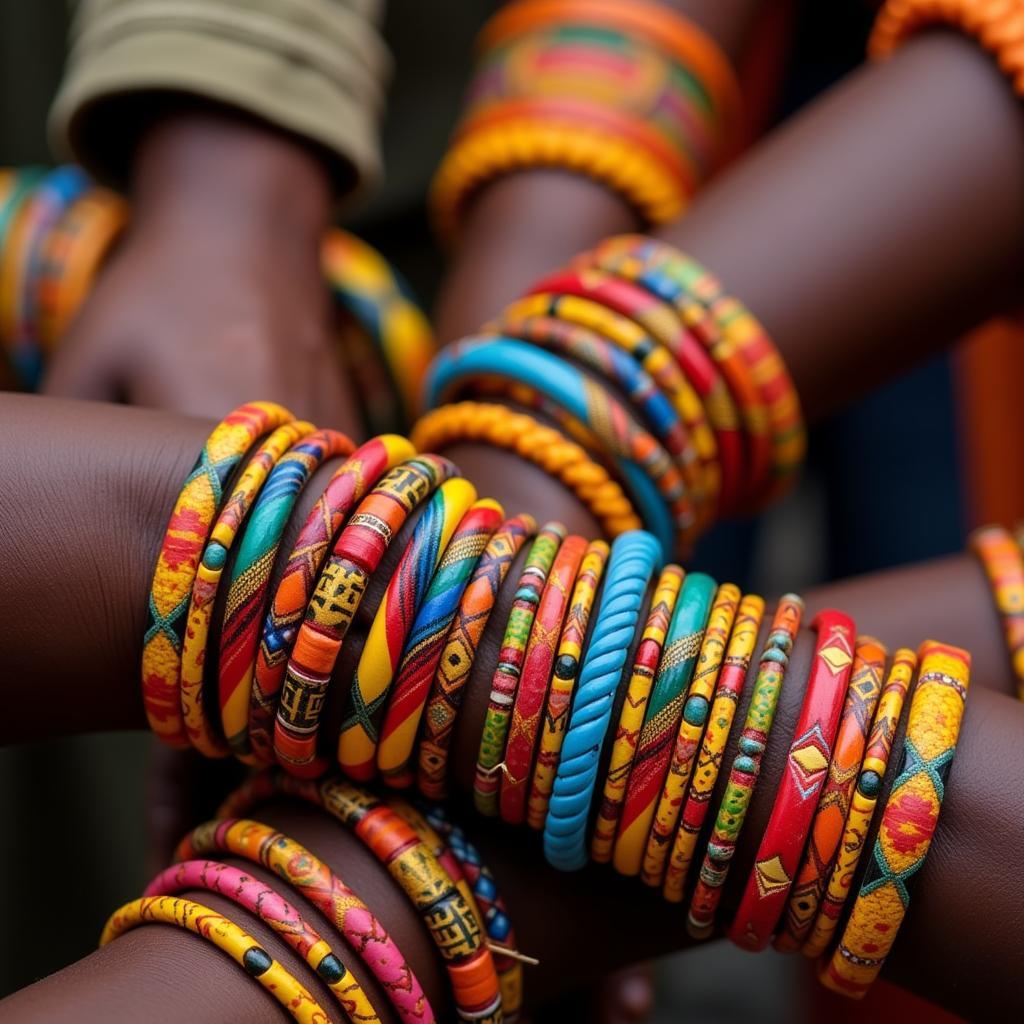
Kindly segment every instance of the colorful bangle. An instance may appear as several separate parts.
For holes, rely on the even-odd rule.
[[[528,791],[541,715],[545,706],[556,652],[575,579],[587,546],[586,538],[574,535],[563,540],[548,575],[536,610],[523,660],[521,674],[515,696],[504,754],[499,803],[501,818],[511,824],[521,824],[525,818]]]
[[[218,516],[202,554],[193,586],[182,643],[180,697],[185,729],[192,746],[207,757],[227,756],[229,749],[210,721],[205,709],[204,688],[207,640],[220,581],[235,539],[270,472],[291,446],[315,431],[313,424],[305,421],[294,421],[280,426],[263,441],[250,459]]]
[[[880,972],[904,918],[910,899],[910,883],[927,856],[937,823],[961,725],[970,678],[970,654],[954,647],[927,640],[919,649],[920,668],[909,714],[902,761],[885,806],[873,852],[837,950],[819,974],[825,986],[852,998],[861,998]]]
[[[816,810],[802,864],[796,874],[783,922],[784,927],[774,941],[775,949],[784,952],[797,951],[807,937],[812,927],[840,847],[869,732],[881,694],[887,653],[883,644],[871,637],[860,637],[856,640],[852,673],[827,775]]]
[[[309,514],[295,541],[263,624],[250,697],[248,731],[252,752],[257,762],[268,765],[274,762],[273,736],[279,692],[286,674],[288,660],[331,544],[352,510],[384,474],[415,455],[415,449],[407,440],[397,435],[382,435],[363,444],[337,470]]]
[[[428,406],[435,405],[480,376],[522,383],[552,402],[597,437],[621,473],[649,530],[658,538],[666,555],[679,544],[688,543],[691,519],[686,510],[689,506],[681,477],[665,450],[612,395],[570,364],[522,342],[506,339],[476,339],[467,339],[443,350],[431,367],[426,388]]]
[[[712,578],[700,572],[687,575],[678,599],[655,677],[626,790],[612,862],[619,874],[634,875],[639,873],[662,786],[667,773],[689,685],[700,651],[716,586]]]
[[[619,485],[600,464],[593,460],[581,446],[570,440],[555,428],[544,425],[528,414],[513,412],[502,405],[465,401],[442,406],[425,414],[413,427],[411,435],[416,446],[423,450],[438,451],[461,441],[479,441],[512,451],[561,481],[593,515],[606,535],[613,538],[624,531],[641,528],[642,523]]]
[[[278,1001],[293,1019],[301,1024],[322,1024],[330,1018],[308,991],[251,936],[227,918],[196,902],[174,896],[154,896],[138,899],[124,905],[108,919],[100,939],[100,947],[104,946],[129,930],[147,923],[171,924],[199,935],[226,953]]]
[[[722,669],[719,673],[707,725],[692,782],[667,866],[663,890],[663,897],[670,902],[681,902],[700,832],[703,826],[718,777],[739,699],[742,694],[764,612],[764,600],[756,595],[746,595],[740,602]]]
[[[812,931],[802,950],[805,956],[815,958],[823,954],[831,942],[848,895],[868,835],[906,697],[917,666],[917,655],[910,649],[898,649],[880,698],[854,791],[837,858]]]
[[[190,744],[182,714],[180,695],[182,642],[190,599],[201,555],[223,496],[223,488],[243,456],[258,437],[294,417],[280,405],[256,401],[239,407],[227,416],[209,436],[176,501],[159,553],[150,591],[142,659],[142,697],[150,727],[163,742],[178,749]]]
[[[251,778],[232,794],[218,811],[219,819],[198,826],[183,839],[174,854],[178,861],[219,853],[232,855],[266,867],[304,897],[332,923],[374,976],[404,1024],[424,1024],[435,1019],[420,983],[388,932],[363,901],[335,874],[306,848],[264,824],[238,817],[280,792],[273,776],[265,773]]]
[[[660,887],[663,882],[668,858],[706,724],[711,700],[724,659],[727,645],[741,596],[739,588],[727,582],[719,586],[712,603],[700,650],[679,720],[675,742],[671,749],[669,764],[648,836],[641,869],[641,880],[649,886]]]
[[[425,508],[416,525],[412,536],[393,574],[370,627],[351,685],[350,712],[342,722],[337,748],[338,763],[350,778],[366,780],[373,777],[379,737],[376,715],[387,702],[393,678],[409,636],[438,564],[461,519],[476,499],[476,489],[466,480],[456,476],[442,484]]]
[[[663,569],[656,584],[647,618],[634,658],[626,693],[613,740],[610,759],[591,839],[590,858],[599,863],[610,862],[617,827],[652,685],[685,575],[681,567],[671,564]]]
[[[143,893],[143,897],[174,896],[190,890],[201,889],[216,893],[238,904],[258,917],[303,959],[332,992],[350,1021],[378,1022],[379,1016],[358,981],[315,929],[304,919],[296,908],[273,889],[252,876],[230,865],[208,860],[188,860],[166,868],[151,882]]]
[[[590,541],[584,555],[574,587],[569,609],[559,640],[550,687],[541,725],[538,751],[527,809],[527,822],[532,829],[543,829],[560,758],[585,637],[597,590],[603,575],[610,549],[603,540]]]
[[[413,458],[390,470],[363,500],[339,536],[318,581],[290,656],[275,723],[274,748],[278,761],[294,773],[319,774],[328,766],[325,758],[317,755],[317,736],[331,673],[370,579],[394,538],[412,511],[425,501],[441,482],[456,473],[454,465],[435,456],[426,455]]]
[[[14,251],[9,245],[9,236],[22,205],[31,195],[37,185],[48,172],[42,167],[30,166],[11,171],[6,171],[7,179],[6,188],[0,198],[0,261],[10,258]]]
[[[229,748],[240,759],[254,763],[248,736],[249,710],[256,656],[273,567],[284,531],[297,499],[313,472],[328,458],[352,453],[354,446],[346,436],[332,430],[320,430],[294,445],[274,467],[254,504],[232,569],[221,630],[218,664],[218,689],[222,728]]]
[[[805,694],[787,759],[787,769],[777,790],[774,804],[728,938],[751,952],[763,949],[769,942],[784,909],[815,814],[818,794],[826,780],[834,740],[851,675],[855,629],[852,619],[840,612],[830,609],[818,613],[810,626],[819,634]]]
[[[792,593],[780,598],[760,660],[755,686],[726,786],[708,843],[687,917],[686,928],[691,938],[701,940],[710,936],[721,894],[757,781],[763,756],[773,723],[789,657],[803,613],[803,599]]]
[[[410,766],[417,734],[429,691],[441,658],[449,631],[466,588],[483,552],[503,518],[502,505],[490,499],[483,499],[474,503],[463,517],[445,549],[408,637],[380,733],[380,742],[377,753],[377,766],[383,781],[389,786],[404,787],[412,784],[413,776]]]
[[[968,540],[969,549],[978,557],[985,571],[1001,621],[1019,698],[1024,701],[1024,558],[1021,547],[1011,534],[1001,526],[991,525],[973,531]]]
[[[473,789],[475,806],[480,813],[490,816],[497,816],[499,808],[499,790],[498,775],[503,766],[502,759],[525,654],[541,596],[556,556],[567,532],[562,523],[550,522],[543,527],[532,544],[516,589],[498,657],[498,663],[492,678],[490,696],[479,747]]]
[[[454,727],[481,639],[508,571],[526,540],[536,532],[536,523],[529,515],[521,514],[502,524],[489,541],[459,603],[458,611],[445,639],[423,718],[424,727],[419,747],[417,778],[417,786],[425,796],[436,799],[446,796],[447,761]]]
[[[575,701],[567,727],[544,828],[544,848],[547,861],[560,870],[576,870],[584,866],[587,860],[585,834],[604,739],[610,722],[614,700],[647,588],[660,560],[657,542],[649,532],[630,532],[616,539],[612,546],[603,595],[591,639],[581,667]]]

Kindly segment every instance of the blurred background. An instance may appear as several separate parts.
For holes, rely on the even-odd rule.
[[[799,489],[755,526],[725,524],[702,544],[694,566],[765,593],[804,588],[821,581],[962,550],[968,520],[1003,514],[998,478],[983,478],[983,466],[961,457],[957,437],[979,437],[978,413],[970,404],[970,379],[982,349],[1000,343],[989,338],[974,343],[967,354],[936,360],[816,429],[808,469]],[[142,810],[150,742],[144,735],[104,735],[0,751],[0,816],[7,834],[0,846],[0,877],[7,879],[0,973],[0,995],[13,990],[91,951],[110,910],[138,893],[147,881]],[[473,36],[495,5],[481,0],[392,0],[385,33],[397,62],[384,138],[386,177],[384,185],[349,211],[344,224],[376,245],[407,277],[425,308],[430,308],[442,267],[425,219],[423,196],[457,114]],[[658,964],[656,1023],[678,1020],[684,992],[688,1021],[787,1021],[849,1019],[813,985],[801,959],[767,954],[754,959],[720,943]],[[48,161],[44,119],[61,71],[69,7],[65,0],[0,0],[0,166]],[[862,0],[835,0],[827,5],[808,1],[786,5],[791,29],[784,75],[764,85],[773,121],[783,118],[861,62],[873,11]],[[964,508],[962,466],[969,464],[984,510]],[[578,1018],[567,1002],[544,1018],[566,1022]],[[928,509],[913,515],[892,515],[892,508],[919,507],[923,493],[929,494]],[[863,487],[864,471],[870,470],[871,487]]]

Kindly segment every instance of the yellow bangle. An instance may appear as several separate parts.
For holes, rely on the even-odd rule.
[[[251,936],[233,922],[203,905],[184,898],[168,896],[155,896],[138,899],[124,905],[109,918],[100,939],[101,947],[127,931],[146,923],[170,924],[190,931],[208,940],[230,956],[264,987],[299,1024],[322,1024],[331,1018],[306,989]]]
[[[538,466],[568,487],[588,509],[610,539],[629,530],[640,529],[642,524],[631,503],[617,482],[575,442],[569,440],[557,429],[543,425],[528,414],[514,412],[501,405],[466,401],[441,407],[426,414],[414,426],[410,437],[419,450],[436,451],[462,441],[478,441],[509,450]]]

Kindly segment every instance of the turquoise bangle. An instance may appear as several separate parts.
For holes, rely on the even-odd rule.
[[[675,525],[665,499],[656,486],[650,467],[638,462],[627,453],[623,439],[616,432],[615,422],[626,423],[643,430],[629,411],[606,391],[603,404],[613,411],[614,415],[594,417],[596,383],[567,361],[526,343],[505,337],[485,338],[468,338],[442,351],[434,360],[427,378],[425,395],[427,408],[433,408],[447,400],[471,380],[486,377],[496,377],[525,384],[561,407],[582,424],[604,445],[617,466],[647,527],[661,543],[664,558],[672,557],[676,542]],[[670,456],[655,440],[653,452],[659,461],[671,464]]]
[[[13,171],[14,178],[6,197],[0,207],[0,252],[4,251],[7,233],[18,210],[46,173],[45,168],[32,166]]]
[[[632,643],[642,602],[654,571],[660,567],[659,548],[654,536],[643,531],[631,531],[618,536],[612,546],[600,607],[580,673],[575,702],[565,736],[544,829],[544,851],[549,864],[562,870],[578,870],[587,862],[585,834],[603,744],[610,722],[615,696]]]

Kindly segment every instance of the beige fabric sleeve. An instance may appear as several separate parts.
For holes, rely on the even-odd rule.
[[[138,129],[160,104],[162,93],[185,93],[233,106],[306,139],[326,152],[339,188],[348,191],[377,177],[380,162],[378,132],[391,60],[376,27],[382,0],[82,0],[72,26],[70,51],[63,80],[50,112],[50,141],[59,158],[77,160],[103,181],[123,185]]]

